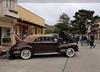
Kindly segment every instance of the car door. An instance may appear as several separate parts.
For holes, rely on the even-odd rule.
[[[58,48],[58,43],[50,39],[53,39],[49,37],[42,37],[38,40],[41,40],[34,43],[34,51],[37,53],[45,53],[52,52],[56,52]]]

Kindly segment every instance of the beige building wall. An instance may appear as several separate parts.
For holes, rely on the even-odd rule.
[[[16,10],[17,0],[0,0],[0,20],[1,34],[1,44],[3,44],[2,39],[4,38],[5,32],[6,29],[10,29],[11,36],[10,34],[11,40],[11,44],[10,42],[11,45],[15,43],[15,40],[13,27],[14,25],[13,24],[15,23],[12,23],[16,20],[15,19],[19,17],[17,11]]]
[[[12,22],[7,21],[3,20],[0,20],[0,27],[12,27]]]
[[[6,0],[0,0],[0,17],[5,17],[7,9],[6,6]]]
[[[45,20],[43,18],[37,15],[22,7],[18,5],[17,4],[17,0],[0,0],[0,24],[2,36],[1,37],[1,41],[4,37],[5,31],[5,29],[9,28],[10,29],[11,45],[15,44],[16,43],[15,38],[15,31],[14,24],[16,24],[14,21],[18,19],[19,20],[20,19],[22,21],[28,23],[26,22],[30,23],[30,24],[24,24],[27,25],[33,26],[33,28],[32,30],[31,26],[29,30],[34,32],[31,33],[35,34],[35,30],[34,26],[36,26],[37,30],[36,28],[37,32],[37,34],[40,34],[42,29],[44,34]],[[17,29],[18,33],[20,33],[20,30],[18,26]],[[2,40],[1,43],[3,44]],[[32,24],[34,25],[29,25]]]
[[[12,17],[19,18],[18,13],[16,10],[17,0],[0,0],[0,17],[4,17],[8,16]]]
[[[95,28],[97,31],[97,39],[100,39],[100,19],[97,19],[95,23],[96,26],[97,24],[97,27]]]
[[[0,20],[1,33],[1,45],[5,45],[4,44],[2,41],[3,38],[5,38],[5,29],[10,29],[10,33],[11,43],[10,43],[6,45],[11,45],[15,44],[15,40],[13,27],[13,23],[9,21]]]
[[[4,17],[4,16],[6,13],[6,0],[0,0],[0,17]]]
[[[3,8],[2,10],[3,6],[2,8],[3,4],[2,6],[2,1],[0,0],[0,16],[2,16],[3,11],[2,13]]]

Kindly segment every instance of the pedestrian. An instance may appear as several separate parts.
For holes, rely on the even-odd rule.
[[[90,38],[91,37],[87,36],[87,46],[89,46],[90,42]]]
[[[83,38],[84,42],[85,45],[87,42],[87,36],[85,35],[83,36],[84,40]]]
[[[80,40],[81,46],[83,46],[84,40],[83,34],[82,36],[81,34]]]
[[[95,36],[92,32],[90,35],[90,48],[95,48],[96,45],[94,45],[94,40]]]

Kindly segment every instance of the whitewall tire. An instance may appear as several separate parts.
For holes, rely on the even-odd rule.
[[[20,54],[21,58],[25,60],[31,58],[32,54],[30,50],[28,49],[23,49]]]
[[[68,48],[66,51],[66,56],[70,58],[74,56],[75,54],[75,50],[72,48]]]

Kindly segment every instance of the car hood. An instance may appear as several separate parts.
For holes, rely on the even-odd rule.
[[[22,41],[17,43],[16,42],[16,46],[20,46],[28,44],[27,42]]]
[[[58,47],[60,47],[67,46],[65,47],[72,46],[77,46],[77,43],[68,43],[66,44],[62,44]]]

